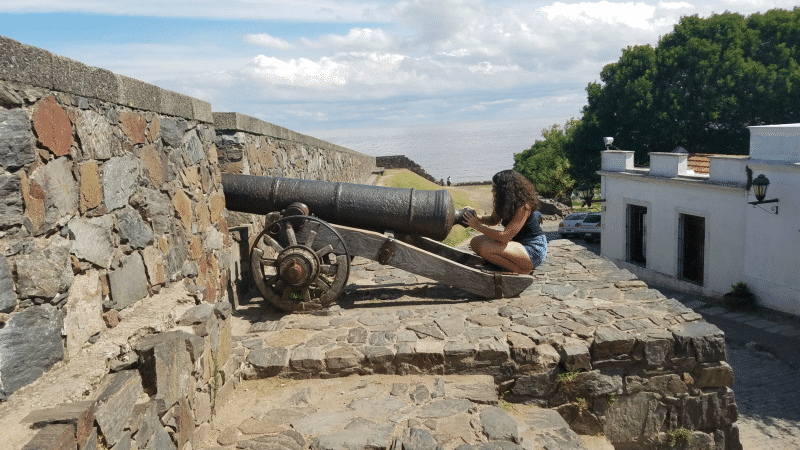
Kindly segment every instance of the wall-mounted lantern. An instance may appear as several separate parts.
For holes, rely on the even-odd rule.
[[[593,199],[593,194],[594,196],[593,189],[587,183],[583,182],[578,187],[579,196],[583,199],[584,203],[582,204],[587,207],[591,208],[592,202],[605,202],[605,199]]]
[[[606,150],[610,150],[611,145],[612,146],[614,139],[613,137],[604,137],[603,140],[606,147]]]
[[[760,174],[752,181],[752,185],[757,202],[747,202],[755,207],[759,205],[769,203],[777,203],[779,199],[773,199],[765,200],[767,189],[770,183],[768,179],[764,174]],[[778,205],[774,205],[768,210],[759,206],[759,208],[777,215],[778,213]]]

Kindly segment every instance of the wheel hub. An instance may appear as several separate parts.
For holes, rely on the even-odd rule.
[[[301,287],[309,285],[319,275],[320,261],[316,253],[312,250],[303,246],[291,246],[283,250],[278,257],[278,272],[281,278],[286,284],[297,287]]]

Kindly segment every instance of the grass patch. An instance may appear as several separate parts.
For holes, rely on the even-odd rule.
[[[600,203],[593,203],[591,208],[581,207],[584,201],[580,200],[573,200],[572,203],[573,212],[600,212],[601,207]]]
[[[393,174],[388,174],[385,179],[385,186],[409,189],[410,188],[421,190],[441,190],[445,188],[430,181],[408,170],[400,170]],[[460,244],[470,237],[470,231],[461,225],[454,225],[450,232],[443,242],[446,245],[454,247]],[[478,204],[470,199],[468,194],[455,188],[451,187],[449,190],[455,209],[461,209],[468,206],[476,210],[480,207]]]

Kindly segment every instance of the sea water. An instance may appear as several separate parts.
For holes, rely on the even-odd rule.
[[[309,135],[372,156],[405,155],[419,165],[437,180],[450,178],[453,183],[491,180],[492,176],[499,171],[513,168],[515,154],[530,148],[536,140],[542,140],[541,131],[555,123],[564,124],[566,118],[532,118],[522,119],[401,126],[358,128],[304,132]]]

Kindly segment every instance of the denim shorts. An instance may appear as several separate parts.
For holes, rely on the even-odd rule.
[[[547,253],[548,242],[546,237],[544,234],[535,237],[526,241],[523,245],[529,256],[535,268],[541,265],[545,258]]]

